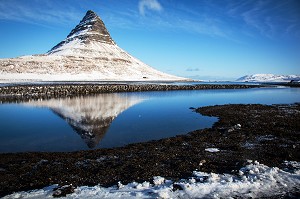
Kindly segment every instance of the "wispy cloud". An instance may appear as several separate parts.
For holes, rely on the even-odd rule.
[[[203,19],[203,21],[191,20],[186,20],[180,19],[177,21],[174,20],[173,22],[174,26],[183,30],[200,34],[204,34],[209,36],[216,37],[214,36],[226,38],[228,37],[228,33],[227,33],[225,28],[221,28],[222,25],[210,18],[206,18],[208,19]]]
[[[146,15],[145,14],[146,9],[154,11],[162,11],[163,9],[160,3],[156,0],[140,0],[138,5],[139,9],[139,13],[142,15]]]
[[[186,71],[191,72],[196,72],[201,70],[198,68],[187,68]]]
[[[281,38],[287,36],[299,37],[297,29],[300,27],[300,14],[298,5],[294,4],[298,1],[286,1],[266,0],[262,1],[258,0],[256,1],[242,1],[244,2],[234,1],[230,4],[229,4],[227,13],[230,17],[241,20],[241,30],[247,34],[245,35],[262,36],[271,39],[276,39]]]
[[[173,2],[173,4],[169,2],[164,4],[164,11],[162,15],[159,16],[162,18],[159,24],[161,26],[165,26],[167,30],[183,31],[196,34],[205,35],[211,37],[217,37],[229,40],[234,42],[243,43],[237,39],[232,36],[236,31],[226,24],[227,22],[226,16],[223,15],[225,9],[217,3],[209,1],[200,1],[194,2],[191,6],[189,3],[182,1],[176,1],[176,3]]]
[[[193,75],[189,76],[185,76],[188,78],[200,80],[207,81],[233,81],[237,79],[238,77],[223,76],[213,75]]]
[[[41,25],[42,26],[64,26],[68,25],[72,26],[77,23],[82,17],[87,9],[96,9],[108,26],[120,27],[131,29],[141,28],[146,29],[174,31],[182,31],[214,37],[226,39],[241,44],[244,38],[254,37],[265,37],[271,39],[277,39],[283,36],[287,38],[292,37],[300,38],[300,21],[299,2],[297,7],[292,5],[293,0],[288,1],[272,0],[237,1],[233,0],[215,1],[194,1],[191,3],[184,1],[166,1],[154,0],[139,0],[138,4],[130,0],[123,1],[113,0],[94,1],[90,0],[83,1],[79,0],[62,1],[58,0],[0,0],[0,20],[12,20]],[[157,16],[155,12],[161,12]],[[146,17],[140,17],[141,15]]]
[[[11,0],[9,1],[0,1],[0,19],[7,20],[18,21],[33,24],[37,24],[42,26],[46,26],[50,24],[67,24],[74,21],[78,21],[82,17],[80,12],[72,6],[68,6],[64,5],[64,9],[60,8],[59,1],[52,1],[48,0],[42,1],[19,1]]]

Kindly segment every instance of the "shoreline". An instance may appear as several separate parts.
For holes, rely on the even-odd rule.
[[[266,87],[267,86],[257,85],[231,84],[207,84],[185,85],[161,84],[79,84],[74,83],[70,84],[64,84],[28,85],[16,85],[6,86],[0,87],[0,103],[10,103],[33,100],[46,99],[57,98],[74,97],[79,96],[94,95],[102,93],[109,93],[132,92],[162,91],[190,90],[201,90],[224,89],[245,89]]]
[[[184,85],[162,84],[87,84],[83,83],[77,84],[75,83],[69,84],[43,84],[39,85],[35,84],[29,85],[18,85],[4,86],[0,87],[0,103],[24,101],[38,99],[44,99],[57,98],[78,96],[87,95],[91,95],[103,93],[135,92],[156,91],[163,91],[186,90],[195,90],[218,89],[244,89],[266,87],[261,85],[232,84],[206,84]]]
[[[240,104],[220,105],[197,108],[195,111],[204,115],[218,117],[219,121],[214,124],[212,128],[194,131],[184,135],[142,143],[130,144],[124,147],[86,151],[68,152],[47,152],[13,153],[0,154],[0,172],[3,179],[0,183],[0,197],[16,191],[38,189],[54,184],[78,186],[85,185],[91,186],[99,184],[105,187],[115,185],[120,181],[124,183],[150,181],[156,176],[163,176],[176,182],[181,179],[190,177],[193,171],[198,170],[204,172],[225,173],[237,175],[238,169],[246,165],[248,160],[256,160],[268,166],[284,168],[283,161],[300,161],[300,146],[299,137],[300,103],[294,104],[276,105]],[[220,151],[214,153],[206,151],[210,148],[216,148]]]

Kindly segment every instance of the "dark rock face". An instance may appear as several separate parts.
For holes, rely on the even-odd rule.
[[[105,26],[104,22],[99,18],[96,13],[90,10],[89,10],[84,17],[80,22],[70,33],[67,37],[67,38],[74,37],[81,31],[86,30],[88,30],[89,34],[86,34],[79,38],[83,40],[83,43],[88,43],[91,41],[95,41],[103,43],[114,44],[114,42],[111,37]]]
[[[55,46],[47,53],[53,53],[57,49],[63,45],[66,44],[75,39],[79,39],[82,43],[87,44],[88,44],[93,41],[94,42],[106,43],[109,44],[114,45],[115,43],[112,39],[107,29],[106,28],[104,23],[96,13],[90,10],[89,10],[80,22],[69,34],[66,39]]]

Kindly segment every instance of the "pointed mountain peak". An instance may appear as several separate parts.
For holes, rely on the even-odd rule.
[[[112,44],[114,44],[114,43],[109,33],[106,28],[104,23],[96,13],[90,10],[89,10],[80,22],[70,33],[67,37],[67,39],[72,39],[73,37],[77,37],[81,36],[81,38],[85,44],[86,44],[92,41],[97,42]]]
[[[79,23],[64,40],[52,48],[51,50],[44,54],[36,56],[26,56],[8,60],[6,59],[0,60],[0,80],[5,81],[14,82],[49,81],[125,81],[166,81],[187,80],[187,79],[170,75],[154,69],[131,55],[114,43],[101,18],[94,12],[89,10]]]
[[[88,10],[85,16],[85,17],[88,16],[94,16],[98,17],[98,16],[94,11],[90,10]]]
[[[100,18],[94,11],[90,10],[88,10],[83,18],[80,22],[69,34],[66,39],[61,42],[52,48],[48,53],[48,54],[52,54],[61,50],[64,49],[64,46],[71,43],[82,44],[89,45],[87,44],[94,43],[103,43],[113,45],[115,45],[115,43],[111,37],[107,29],[106,28],[104,23]]]

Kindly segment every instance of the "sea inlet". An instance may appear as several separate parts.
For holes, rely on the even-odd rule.
[[[270,104],[293,103],[300,102],[300,89],[287,87],[261,87],[263,88],[235,89],[193,90],[169,91],[126,92],[114,93],[105,93],[82,96],[47,99],[28,100],[10,103],[2,102],[0,106],[0,153],[44,151],[49,152],[62,152],[82,150],[87,150],[99,148],[108,148],[124,146],[128,144],[160,139],[188,133],[192,131],[211,127],[219,118],[204,116],[195,112],[194,108],[212,105],[235,104]]]

